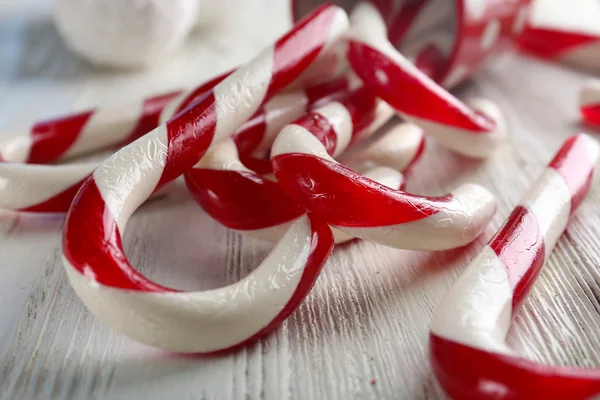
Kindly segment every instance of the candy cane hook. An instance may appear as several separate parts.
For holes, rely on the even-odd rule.
[[[174,179],[198,162],[210,147],[229,137],[270,98],[294,81],[317,59],[319,54],[337,41],[348,27],[347,15],[338,6],[323,6],[302,21],[289,32],[219,84],[200,101],[195,103],[174,118],[116,153],[104,162],[82,186],[68,213],[63,233],[63,259],[67,275],[76,293],[93,313],[115,329],[143,343],[179,352],[212,352],[237,346],[259,336],[276,327],[298,306],[311,287],[333,246],[331,233],[327,225],[312,217],[304,217],[294,224],[262,264],[248,278],[228,287],[202,292],[178,292],[154,283],[138,273],[128,261],[122,246],[121,235],[131,214],[158,188]]]
[[[353,126],[352,115],[339,109],[332,109],[318,117],[319,123],[314,123],[315,115],[309,115],[285,127],[277,137],[272,148],[271,159],[275,175],[280,186],[291,198],[335,227],[352,236],[394,247],[411,249],[440,250],[462,246],[474,240],[488,224],[495,211],[495,203],[492,195],[485,189],[476,185],[463,185],[452,194],[441,197],[423,197],[413,195],[381,185],[341,165],[329,155],[327,147],[317,138],[326,136],[332,131],[343,137],[348,135]]]
[[[569,217],[577,208],[589,191],[599,154],[599,145],[586,135],[581,134],[569,138],[502,227],[450,290],[436,311],[431,327],[430,356],[436,376],[444,389],[452,398],[461,399],[584,399],[600,392],[600,370],[586,370],[544,365],[521,358],[508,347],[505,341],[511,320],[524,300],[558,239],[567,226]]]
[[[368,3],[360,3],[351,15],[352,27],[348,50],[348,59],[354,71],[375,94],[380,97],[396,110],[403,118],[417,125],[443,145],[459,153],[473,157],[486,157],[502,142],[506,134],[503,126],[495,118],[500,118],[500,112],[494,104],[488,101],[471,104],[475,111],[461,102],[419,70],[393,47],[387,39],[384,21],[375,7]]]
[[[586,83],[580,92],[579,101],[580,111],[585,122],[591,125],[600,127],[600,80],[593,80]]]
[[[278,183],[261,176],[245,167],[240,160],[234,146],[229,143],[223,142],[210,152],[192,169],[185,173],[186,183],[194,198],[209,215],[227,227],[270,241],[277,241],[290,222],[307,212],[304,208],[288,197],[281,189]],[[317,108],[296,122],[320,126],[327,117],[335,118],[336,113],[343,113],[353,122],[351,126],[346,125],[346,129],[338,130],[316,131],[318,138],[333,156],[341,154],[355,137],[368,135],[392,114],[388,106],[376,100],[367,90],[358,89],[349,92],[337,101],[329,103]],[[396,189],[402,185],[402,175],[396,170],[375,165],[370,165],[366,174],[382,183]],[[340,243],[353,237],[334,229],[335,242]]]

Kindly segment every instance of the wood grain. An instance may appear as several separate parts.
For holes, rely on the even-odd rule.
[[[463,97],[482,94],[496,101],[505,113],[511,138],[488,162],[467,161],[431,144],[409,180],[410,191],[439,195],[464,182],[479,182],[493,191],[499,202],[498,212],[485,235],[468,248],[436,253],[402,251],[357,241],[338,247],[308,299],[280,329],[257,343],[232,354],[216,357],[176,356],[145,347],[115,333],[87,312],[69,286],[59,258],[61,216],[0,215],[0,399],[98,399],[102,398],[259,399],[444,399],[431,373],[427,357],[427,333],[433,310],[467,263],[508,214],[560,144],[569,135],[579,131],[575,97],[585,75],[525,58],[495,64],[458,92]],[[121,100],[197,82],[246,59],[285,28],[283,1],[254,0],[255,17],[244,25],[197,33],[180,56],[149,71],[112,74],[92,68],[65,49],[49,21],[49,2],[30,0],[0,5],[0,128],[5,129],[69,110],[114,101],[115,92]],[[600,188],[596,187],[574,218],[556,248],[510,334],[510,344],[525,356],[543,362],[590,367],[600,365],[600,215],[599,210]],[[133,217],[126,233],[125,246],[132,263],[156,281],[181,289],[216,288],[246,276],[267,255],[269,245],[222,228],[200,211],[179,182],[166,197],[148,203]]]

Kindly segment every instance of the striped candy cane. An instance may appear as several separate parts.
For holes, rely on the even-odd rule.
[[[361,3],[354,11],[352,17],[352,33],[349,41],[348,58],[352,67],[357,74],[376,94],[398,111],[402,117],[418,126],[446,147],[465,155],[473,157],[486,157],[501,143],[505,135],[505,131],[499,122],[493,118],[500,118],[500,112],[493,103],[481,100],[471,105],[477,110],[472,110],[438,85],[419,70],[396,50],[386,38],[386,28],[383,20],[377,9],[368,3]]]
[[[35,165],[19,163],[0,163],[0,209],[33,212],[66,212],[79,188],[84,181],[100,163],[89,162],[56,166],[52,165]],[[45,124],[48,135],[29,149],[29,155],[38,155],[25,160],[25,162],[50,162],[65,156],[79,154],[117,144],[122,144],[138,137],[156,127],[160,121],[169,119],[167,111],[175,115],[184,107],[188,106],[232,72],[228,72],[213,79],[193,90],[175,98],[166,103],[155,103],[152,111],[147,107],[145,114],[141,115],[135,131],[120,142],[110,139],[110,135],[102,135],[103,129],[111,130],[111,123],[97,122],[103,119],[108,121],[125,120],[125,106],[115,108],[116,112],[110,112],[108,108],[99,109],[94,115],[106,116],[93,118],[91,125],[85,125],[80,131],[80,138],[67,150],[60,153],[51,149],[69,144],[69,123],[60,124],[61,118],[36,125],[41,126]],[[256,148],[260,149],[272,142],[273,133],[298,117],[309,107],[339,95],[345,90],[355,84],[357,78],[341,77],[331,81],[277,95],[270,101],[235,133],[236,143],[241,150],[244,159],[251,158],[247,155]],[[23,155],[28,151],[26,145],[30,142],[22,136],[7,140],[4,147],[0,143],[0,149],[8,149],[7,154],[14,156],[19,152]],[[66,121],[76,117],[72,116],[61,119]],[[31,130],[40,133],[40,128]],[[83,147],[76,143],[85,143]],[[43,148],[48,151],[42,154]]]
[[[178,292],[150,281],[135,270],[128,261],[122,246],[121,235],[131,214],[158,188],[174,179],[198,162],[210,147],[229,137],[269,99],[296,79],[346,31],[348,24],[346,14],[338,7],[322,6],[274,44],[216,86],[208,94],[172,119],[119,151],[104,162],[83,185],[68,213],[63,233],[63,259],[68,278],[75,291],[90,310],[113,328],[143,343],[179,352],[213,352],[237,346],[272,330],[298,306],[312,286],[333,245],[332,235],[327,225],[312,217],[304,217],[293,224],[267,258],[251,275],[234,285],[204,292]]]
[[[403,172],[409,169],[421,156],[425,148],[425,137],[422,129],[413,124],[409,123],[396,122],[383,128],[382,134],[362,148],[358,148],[353,152],[349,153],[341,159],[341,163],[346,165],[356,171],[367,170],[376,166],[385,166]]]
[[[452,194],[441,197],[422,197],[413,195],[381,185],[341,165],[329,155],[330,143],[321,141],[316,138],[329,136],[332,131],[339,132],[337,136],[348,137],[353,124],[352,116],[343,110],[333,108],[315,123],[310,119],[302,119],[285,127],[277,137],[272,148],[271,158],[275,175],[280,186],[291,198],[335,227],[352,236],[398,248],[440,250],[462,246],[474,240],[488,224],[495,211],[495,203],[491,194],[483,188],[476,185],[464,185]]]
[[[586,83],[582,89],[579,96],[579,105],[584,121],[591,125],[600,127],[600,80],[593,80]]]
[[[2,161],[36,164],[44,164],[104,149],[123,145],[131,142],[155,128],[165,116],[164,109],[171,104],[175,104],[174,112],[180,111],[233,72],[229,71],[200,85],[189,92],[175,91],[155,96],[139,101],[102,107],[35,123],[26,134],[6,135],[0,137],[0,157]]]
[[[600,26],[598,22],[600,18],[600,3],[595,0],[582,0],[574,2],[557,2],[553,0],[535,0],[529,18],[525,19],[524,29],[519,38],[519,44],[524,51],[541,58],[558,62],[595,72],[600,72]]]
[[[292,221],[306,213],[305,209],[292,200],[282,191],[277,182],[272,181],[246,168],[239,159],[233,145],[222,142],[192,169],[185,173],[186,183],[194,198],[209,215],[227,227],[270,241],[277,241]],[[363,88],[349,92],[346,96],[316,109],[299,119],[294,123],[311,126],[321,126],[341,113],[349,118],[342,129],[315,130],[316,137],[326,148],[329,154],[335,157],[342,153],[356,136],[366,136],[363,132],[372,133],[392,113],[388,106],[378,101]],[[402,184],[402,175],[396,170],[375,165],[371,165],[366,174],[383,184],[398,189]],[[335,242],[340,243],[353,238],[334,229]]]
[[[181,92],[175,91],[166,94],[147,98],[140,102],[125,103],[81,112],[36,123],[30,128],[29,132],[0,136],[0,160],[7,162],[14,162],[36,164],[44,164],[102,149],[121,145],[136,139],[157,126],[160,113],[165,106]]]
[[[556,29],[527,26],[519,38],[519,42],[520,46],[523,50],[536,56],[545,59],[560,62],[575,67],[581,68],[595,72],[600,72],[600,35],[587,34]]]
[[[569,217],[577,208],[589,191],[599,154],[599,145],[586,135],[581,134],[569,138],[502,227],[450,290],[436,312],[431,328],[430,354],[435,373],[443,388],[452,398],[461,399],[584,399],[600,392],[600,372],[544,365],[521,358],[508,347],[505,340],[512,318],[527,295],[551,251],[567,225]]]
[[[135,102],[100,108],[36,123],[27,134],[8,135],[0,139],[0,159],[5,162],[0,164],[0,209],[33,212],[66,212],[73,198],[85,180],[100,163],[91,162],[61,165],[39,165],[95,151],[128,143],[140,137],[157,126],[164,108],[181,97],[181,90],[144,99],[141,103]],[[177,104],[184,106],[228,76],[232,72],[228,72],[212,79],[186,94],[185,101]]]

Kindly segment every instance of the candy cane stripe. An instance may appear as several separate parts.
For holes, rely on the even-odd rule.
[[[5,161],[36,163],[47,163],[58,159],[67,152],[71,145],[76,141],[78,136],[93,114],[93,111],[87,111],[79,114],[38,123],[33,126],[30,133],[31,138],[29,151],[26,159],[20,158],[18,159],[3,157]],[[61,132],[61,141],[53,140],[57,132]]]
[[[0,184],[2,195],[0,199],[0,208],[34,212],[42,211],[47,212],[65,211],[82,182],[96,167],[97,163],[83,163],[67,167],[61,166],[55,166],[31,165],[24,169],[18,164],[2,163],[0,167]]]
[[[581,67],[593,71],[600,71],[600,36],[543,27],[535,27],[527,26],[519,37],[519,42],[521,47],[528,52],[541,58],[553,60],[561,62],[577,67]]]
[[[69,280],[78,295],[90,310],[112,327],[141,342],[169,350],[184,352],[214,352],[238,346],[275,327],[295,309],[311,288],[333,247],[332,234],[327,224],[311,216],[305,216],[293,223],[264,262],[250,275],[238,283],[210,291],[180,293],[156,284],[141,275],[129,263],[122,248],[121,237],[129,217],[160,186],[175,178],[198,162],[209,148],[217,144],[214,138],[227,139],[270,97],[290,84],[311,64],[321,51],[338,38],[346,29],[345,13],[336,6],[322,6],[268,50],[218,84],[215,88],[172,119],[119,151],[103,163],[83,185],[68,214],[63,234],[63,259]],[[265,97],[239,96],[242,86],[248,93]],[[296,43],[293,54],[286,42]]]
[[[353,27],[348,49],[348,59],[353,69],[369,88],[396,110],[402,117],[422,128],[446,146],[457,152],[474,157],[485,157],[500,143],[505,133],[490,116],[472,110],[438,85],[398,52],[387,40],[385,26],[381,16],[375,8],[366,3],[361,3],[353,14]],[[400,93],[410,93],[409,97]]]
[[[271,241],[276,241],[280,236],[285,226],[305,213],[305,209],[288,197],[281,189],[277,183],[260,176],[255,172],[248,170],[242,163],[232,142],[223,141],[212,150],[191,170],[186,172],[185,176],[187,185],[195,199],[208,214],[227,227]],[[346,93],[338,99],[317,108],[294,122],[298,126],[304,127],[314,135],[313,140],[319,141],[331,155],[339,155],[350,143],[352,137],[361,136],[366,137],[381,122],[379,117],[389,115],[386,108],[380,108],[373,96],[363,89],[357,89]],[[397,171],[372,164],[365,173],[381,182],[398,189],[402,183],[401,174]],[[334,230],[335,243],[351,239],[352,237]],[[366,134],[361,130],[370,130]]]
[[[501,228],[450,290],[438,308],[431,326],[430,354],[435,373],[443,388],[452,398],[469,399],[496,398],[500,399],[527,398],[586,399],[600,392],[600,371],[542,365],[519,357],[505,342],[512,318],[527,295],[556,242],[567,226],[569,217],[588,193],[600,151],[598,144],[586,135],[580,134],[568,139]]]
[[[413,195],[384,186],[343,166],[333,159],[329,153],[334,146],[325,140],[331,127],[340,132],[353,124],[351,114],[331,111],[323,114],[317,110],[305,118],[285,127],[274,142],[271,155],[274,173],[282,189],[294,200],[329,223],[333,227],[341,230],[350,235],[394,247],[421,249],[446,249],[464,245],[475,239],[491,219],[495,211],[495,203],[489,191],[476,185],[466,185],[460,188],[452,195],[427,198]],[[329,124],[313,122],[314,114],[319,114],[319,118],[327,117]]]

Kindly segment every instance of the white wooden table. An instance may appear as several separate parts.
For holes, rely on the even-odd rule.
[[[430,371],[427,355],[428,325],[437,303],[483,243],[492,235],[563,140],[579,129],[575,97],[585,75],[526,58],[494,65],[458,93],[462,96],[482,94],[498,102],[507,116],[511,139],[490,160],[481,163],[465,160],[431,144],[410,179],[408,189],[418,193],[441,194],[468,180],[485,185],[497,195],[499,206],[495,219],[480,241],[464,249],[436,253],[401,251],[358,241],[336,249],[311,295],[283,326],[256,344],[228,355],[204,358],[175,356],[136,343],[111,330],[86,311],[68,284],[60,259],[61,216],[30,216],[1,213],[0,217],[0,399],[80,398],[209,399],[247,398],[252,399],[365,399],[374,398],[431,399],[444,398]],[[52,27],[47,0],[0,1],[0,130],[27,125],[33,118],[44,117],[113,101],[115,95],[124,100],[172,88],[190,85],[245,60],[285,29],[285,1],[254,0],[246,12],[269,15],[231,24],[228,28],[199,32],[180,55],[149,71],[116,74],[94,69],[67,51]],[[572,220],[515,323],[509,342],[524,355],[538,361],[589,367],[600,365],[600,214],[598,208],[600,190],[597,186]],[[166,198],[146,204],[133,218],[126,233],[125,248],[134,265],[160,283],[183,289],[207,289],[233,282],[248,274],[268,252],[269,245],[224,229],[204,214],[180,184]]]

